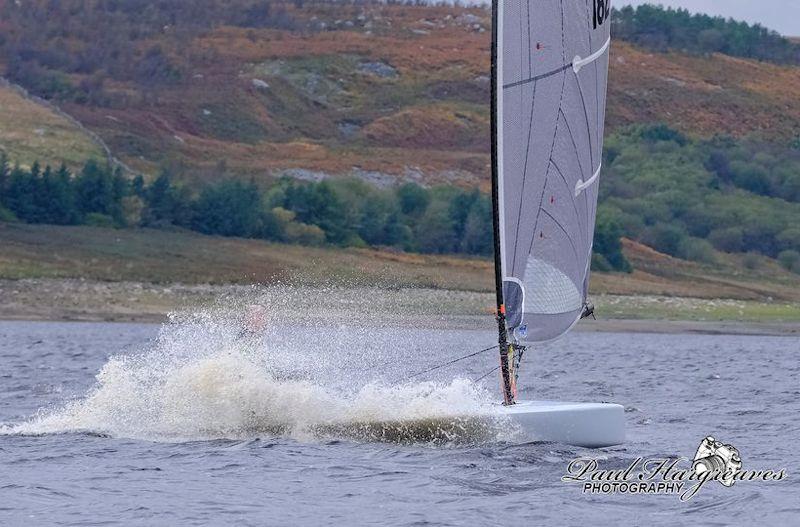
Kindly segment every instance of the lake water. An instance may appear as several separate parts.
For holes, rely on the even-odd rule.
[[[466,411],[498,396],[497,377],[471,382],[494,366],[494,354],[481,356],[396,386],[391,380],[492,343],[492,331],[451,329],[445,319],[436,327],[421,329],[394,323],[387,328],[344,321],[290,325],[276,321],[261,338],[241,334],[235,315],[206,312],[176,319],[164,326],[128,324],[0,322],[0,525],[576,525],[591,521],[607,525],[792,525],[800,524],[800,391],[797,338],[599,333],[576,333],[527,355],[521,375],[521,398],[618,402],[626,406],[628,442],[622,446],[592,451],[553,443],[519,443],[501,422],[490,438],[455,437],[452,442],[430,444],[408,437],[397,443],[342,437],[313,428],[333,415],[363,421],[414,419]],[[560,481],[572,459],[582,456],[598,457],[606,468],[622,468],[638,457],[693,456],[701,439],[710,434],[739,448],[745,469],[787,469],[788,478],[771,482],[738,482],[730,489],[712,481],[687,502],[675,495],[583,494],[579,486]]]

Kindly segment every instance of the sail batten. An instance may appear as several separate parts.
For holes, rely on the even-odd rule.
[[[610,39],[609,0],[496,0],[493,48],[493,188],[495,192],[498,282],[498,305],[504,307],[505,326],[511,341],[523,344],[545,342],[563,335],[580,319],[586,300],[602,153],[602,145]]]
[[[576,56],[572,63],[573,71],[578,74],[582,68],[587,65],[592,63],[598,59],[610,48],[611,38],[609,37],[601,48],[587,57],[582,59],[580,56]]]
[[[597,169],[590,179],[584,182],[583,180],[578,180],[575,187],[575,197],[579,196],[584,190],[593,184],[599,177],[602,167],[602,163]]]

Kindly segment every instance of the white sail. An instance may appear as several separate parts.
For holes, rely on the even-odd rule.
[[[507,328],[512,339],[523,344],[552,340],[566,333],[581,316],[588,291],[590,264],[601,165],[610,39],[610,0],[498,0],[495,5],[497,26],[495,35],[496,173],[499,250]]]

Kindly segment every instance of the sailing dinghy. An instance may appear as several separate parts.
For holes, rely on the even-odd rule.
[[[573,403],[517,400],[517,369],[527,347],[552,341],[566,334],[578,321],[594,312],[587,298],[602,152],[610,40],[610,0],[493,0],[492,83],[492,166],[498,335],[503,399],[499,412],[515,421],[527,438],[590,447],[608,446],[624,442],[624,409],[621,405],[604,403]]]
[[[577,322],[594,312],[587,298],[602,149],[610,39],[609,0],[493,0],[492,87],[492,169],[498,336],[497,345],[415,374],[411,378],[493,349],[499,349],[503,401],[464,415],[389,421],[361,419],[327,423],[314,428],[318,434],[387,441],[434,442],[491,436],[499,417],[505,427],[511,420],[524,440],[549,441],[585,447],[605,447],[625,442],[624,408],[616,404],[517,400],[517,371],[526,348],[555,340],[568,332]]]

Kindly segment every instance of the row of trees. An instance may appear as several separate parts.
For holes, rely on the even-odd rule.
[[[612,13],[612,31],[615,37],[658,51],[671,49],[693,53],[709,53],[718,52],[734,56],[749,58],[785,64],[800,64],[800,46],[777,33],[757,24],[753,25],[728,19],[700,14],[691,15],[686,9],[675,9],[646,4],[635,8],[627,6]]]
[[[78,177],[74,177],[64,165],[54,171],[49,165],[43,169],[35,162],[29,171],[17,167],[10,169],[4,154],[0,154],[0,219],[17,219],[31,223],[45,223],[65,225],[87,223],[101,223],[111,225],[122,225],[126,223],[125,198],[129,192],[130,185],[120,172],[103,167],[94,162],[87,163]]]
[[[84,224],[99,226],[167,228],[181,227],[213,235],[259,238],[275,241],[313,245],[392,247],[412,252],[482,255],[492,255],[493,248],[491,199],[478,191],[447,187],[425,188],[411,183],[389,189],[380,189],[356,179],[339,179],[312,183],[283,178],[266,188],[261,188],[254,183],[224,178],[193,193],[188,186],[175,183],[167,171],[148,184],[140,177],[128,181],[119,171],[93,161],[87,162],[82,171],[74,176],[63,166],[55,170],[35,163],[30,170],[10,168],[4,157],[0,159],[0,220],[71,225]],[[599,220],[597,266],[602,269],[630,270],[620,247],[621,224],[613,218]]]
[[[180,227],[214,235],[248,237],[299,244],[351,246],[386,246],[414,252],[491,255],[493,246],[490,197],[478,192],[451,187],[424,188],[411,183],[385,190],[354,179],[338,179],[312,183],[283,178],[266,187],[221,176],[212,184],[197,190],[175,182],[167,171],[148,184],[140,177],[129,181],[118,171],[90,160],[74,177],[64,166],[55,170],[35,164],[28,170],[12,168],[0,157],[0,218],[36,223],[77,224],[163,228]],[[607,138],[595,243],[594,266],[599,269],[630,270],[620,248],[620,236],[636,239],[664,253],[691,260],[713,262],[718,251],[733,253],[756,252],[781,261],[788,269],[800,270],[800,149],[791,144],[785,146],[721,137],[696,140],[662,124],[625,129]]]

